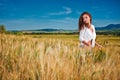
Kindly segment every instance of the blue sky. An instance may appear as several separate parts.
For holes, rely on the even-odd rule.
[[[1,24],[5,25],[7,30],[22,30],[41,29],[45,28],[62,29],[78,29],[78,20],[81,13],[85,11],[90,12],[93,18],[93,22],[92,22],[95,27],[100,27],[105,26],[109,24],[120,24],[120,4],[120,0],[0,0],[0,24]]]

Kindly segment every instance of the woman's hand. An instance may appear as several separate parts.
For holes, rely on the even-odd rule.
[[[96,42],[94,43],[99,47],[97,48],[102,49],[104,47]]]
[[[87,42],[85,41],[82,42],[87,46],[91,46],[92,42],[91,40]]]

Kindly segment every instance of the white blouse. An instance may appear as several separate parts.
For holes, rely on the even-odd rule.
[[[89,29],[86,27],[83,28],[85,29],[80,30],[79,39],[81,43],[80,45],[83,46],[85,44],[81,42],[83,41],[87,41],[85,42],[92,40],[92,47],[96,46],[95,45],[96,34],[94,25],[91,25],[93,29],[93,32]]]

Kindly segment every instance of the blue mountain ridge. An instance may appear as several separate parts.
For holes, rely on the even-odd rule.
[[[120,24],[109,24],[109,25],[102,27],[95,27],[96,30],[120,30]],[[42,32],[46,31],[44,32],[49,32],[60,31],[58,32],[63,31],[79,31],[77,29],[75,30],[71,30],[59,29],[47,28],[43,29],[39,29],[31,30],[20,30],[23,31],[44,31]]]

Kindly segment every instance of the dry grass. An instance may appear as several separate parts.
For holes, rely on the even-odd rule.
[[[90,54],[84,53],[86,54],[85,63],[83,60],[83,53],[79,47],[79,45],[78,36],[61,35],[55,36],[55,35],[47,36],[42,35],[43,36],[39,37],[41,35],[36,36],[22,36],[10,35],[0,34],[0,80],[119,80],[120,78],[120,52],[120,48],[119,41],[120,43],[120,38],[118,37],[108,36],[110,37],[104,36],[98,36],[97,41],[106,46],[101,50],[96,49],[95,47],[91,56],[88,55]]]

